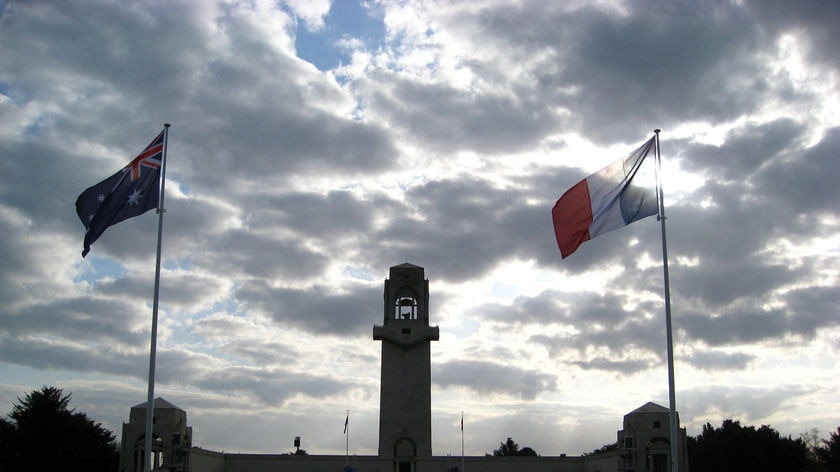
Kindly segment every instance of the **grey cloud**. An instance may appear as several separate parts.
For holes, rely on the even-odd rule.
[[[271,370],[261,370],[238,367],[231,367],[204,375],[195,382],[197,386],[211,391],[240,392],[246,392],[254,395],[265,405],[281,405],[287,400],[297,394],[301,394],[316,398],[321,398],[334,395],[351,387],[349,383],[299,372],[286,372]]]
[[[695,422],[712,415],[717,418],[721,414],[725,415],[722,419],[736,419],[748,422],[755,422],[760,421],[779,408],[783,404],[791,401],[809,392],[808,386],[784,384],[774,388],[716,384],[683,390],[680,394],[680,402],[683,406],[681,411],[686,412],[681,415],[683,422]],[[690,417],[687,412],[692,412]]]
[[[315,276],[323,270],[328,262],[327,256],[307,247],[298,239],[291,240],[262,232],[249,231],[242,229],[228,231],[209,241],[204,251],[194,254],[193,258],[196,264],[232,275],[234,274],[261,279],[270,279],[287,277],[304,278]]]
[[[709,6],[689,3],[670,4],[665,8],[651,8],[648,2],[631,2],[626,5],[627,16],[596,6],[587,6],[568,13],[543,5],[538,9],[507,7],[483,10],[479,18],[491,43],[507,46],[509,55],[532,58],[535,50],[546,48],[549,52],[535,68],[540,91],[572,111],[583,133],[598,140],[612,141],[637,139],[655,128],[674,121],[707,119],[713,121],[730,119],[755,106],[774,92],[772,84],[763,78],[770,71],[756,52],[766,43],[758,25],[743,8],[733,5]]]
[[[515,368],[488,361],[472,361],[460,360],[433,365],[433,383],[444,388],[455,387],[466,387],[478,393],[486,395],[499,394],[514,395],[526,400],[533,400],[540,392],[556,390],[557,386],[555,377],[535,370]]]
[[[134,378],[141,381],[148,380],[148,334],[143,336],[141,346],[126,346],[122,341],[99,337],[94,342],[81,336],[79,342],[59,341],[51,341],[44,337],[17,337],[5,336],[0,343],[0,356],[19,365],[45,370],[64,370]],[[206,372],[216,371],[220,363],[207,355],[192,352],[179,348],[173,349],[160,345],[157,354],[156,380],[162,384],[194,385],[197,380],[203,378]]]
[[[379,289],[361,287],[349,293],[337,293],[330,291],[327,287],[317,286],[307,290],[302,290],[270,287],[266,284],[254,281],[241,287],[236,293],[236,298],[245,304],[246,310],[258,310],[272,317],[276,322],[300,327],[310,331],[333,334],[354,334],[369,333],[373,323],[379,322],[381,315],[381,293]]]
[[[751,0],[745,3],[751,14],[761,19],[764,28],[777,34],[788,33],[795,33],[805,39],[805,54],[809,59],[824,63],[829,66],[838,67],[838,60],[837,55],[833,53],[833,46],[840,43],[840,32],[836,27],[836,19],[840,9],[836,3],[817,0],[810,0],[794,3],[783,0]]]
[[[837,179],[840,174],[840,161],[836,158],[840,152],[840,128],[831,128],[814,147],[807,148],[799,146],[786,155],[784,159],[758,172],[754,180],[761,192],[769,202],[767,211],[780,220],[790,221],[785,229],[796,230],[795,226],[803,226],[801,232],[820,231],[819,224],[805,225],[795,217],[806,215],[810,218],[818,219],[816,212],[829,212],[836,209],[836,203],[840,198],[840,189],[837,184]],[[783,218],[782,214],[787,214],[789,218]]]
[[[683,148],[684,163],[688,169],[703,170],[709,175],[724,178],[727,183],[709,181],[694,192],[694,201],[712,200],[718,208],[698,211],[706,216],[718,216],[721,220],[711,227],[718,231],[725,231],[730,228],[739,229],[752,223],[761,225],[766,231],[750,233],[742,231],[742,240],[759,245],[768,239],[777,237],[781,231],[816,234],[823,230],[818,224],[802,225],[801,215],[833,209],[831,203],[839,197],[834,177],[840,171],[840,167],[834,158],[840,148],[840,131],[836,128],[828,129],[815,146],[809,146],[804,140],[805,125],[791,120],[783,119],[760,125],[750,125],[734,130],[721,146],[689,145]],[[735,216],[744,224],[736,225]]]
[[[220,300],[227,292],[225,282],[217,277],[204,274],[181,271],[167,271],[162,274],[162,284],[159,295],[160,303],[169,310],[181,309],[193,311],[200,308],[205,308]],[[96,284],[94,293],[116,297],[120,295],[125,295],[138,300],[147,300],[153,296],[153,280],[132,275],[116,279],[101,281]]]
[[[596,357],[588,361],[575,361],[570,363],[586,370],[598,370],[612,372],[623,375],[626,375],[646,370],[652,367],[653,363],[649,361],[637,360],[612,360],[602,357]]]
[[[245,318],[222,315],[212,315],[196,321],[191,329],[194,334],[219,345],[218,349],[250,365],[259,365],[263,366],[276,365],[292,365],[296,358],[297,352],[294,347],[273,339],[263,339],[255,333],[248,332],[257,328],[249,325]]]
[[[150,313],[143,303],[131,302],[115,298],[100,298],[74,297],[27,305],[21,309],[5,311],[2,331],[15,338],[16,342],[26,342],[27,338],[34,334],[51,338],[62,338],[66,336],[75,341],[85,341],[97,344],[132,346],[136,347],[142,344],[143,335],[135,329],[138,325],[138,321],[148,318]]]
[[[569,322],[571,317],[569,310],[560,303],[560,296],[556,293],[544,293],[537,297],[517,297],[510,306],[495,303],[478,305],[465,314],[486,320],[512,324],[541,324]]]
[[[835,287],[822,285],[806,287],[794,289],[787,293],[782,298],[787,302],[789,327],[790,331],[801,336],[806,339],[812,339],[817,335],[817,331],[824,328],[836,327],[840,322],[838,315],[840,304],[840,292]]]
[[[84,227],[75,215],[75,198],[86,188],[96,183],[96,180],[86,183],[76,177],[77,170],[76,155],[71,153],[68,157],[67,149],[50,140],[37,140],[20,142],[3,140],[0,144],[0,153],[4,158],[0,163],[0,169],[7,183],[30,183],[30,185],[5,185],[0,188],[0,195],[10,207],[20,210],[22,216],[29,218],[38,215],[32,222],[42,231],[49,230],[71,231],[80,235],[84,235]],[[119,169],[115,168],[110,174],[102,174],[100,181]],[[39,162],[38,166],[27,165],[33,160]]]
[[[110,375],[131,376],[142,379],[147,377],[148,353],[144,355],[127,353],[116,354],[111,347],[119,344],[105,344],[86,346],[74,345],[66,341],[58,342],[52,342],[45,339],[36,337],[20,338],[4,337],[0,343],[0,353],[3,359],[15,364],[41,370],[66,370]]]
[[[230,353],[240,359],[244,359],[248,364],[255,365],[294,365],[297,358],[296,352],[289,346],[276,342],[263,342],[251,340],[234,340],[224,345],[223,350]]]
[[[730,353],[714,350],[696,351],[688,356],[683,356],[680,360],[685,362],[699,369],[710,371],[733,370],[744,370],[751,362],[755,360],[756,356],[740,352]]]
[[[575,334],[561,336],[535,335],[530,337],[529,341],[545,346],[551,356],[587,369],[614,371],[624,368],[626,373],[634,373],[649,368],[654,361],[650,359],[664,359],[664,312],[662,307],[645,303],[639,304],[631,312],[622,308],[630,301],[626,296],[612,295],[601,296],[589,293],[569,294],[558,291],[542,292],[537,297],[517,297],[511,305],[487,304],[478,306],[466,314],[483,320],[513,325],[554,325],[575,327]],[[606,349],[619,360],[612,363],[586,357],[586,353],[590,348]]]
[[[580,97],[574,97],[583,102],[582,131],[599,139],[633,138],[652,128],[678,120],[729,120],[754,107],[772,93],[770,85],[763,77],[769,73],[760,56],[753,53],[762,46],[758,27],[736,6],[719,6],[712,8],[690,3],[671,4],[666,8],[651,8],[641,1],[632,7],[630,18],[621,19],[613,15],[583,11],[568,26],[581,36],[582,43],[567,59],[566,68],[560,79],[585,87]],[[631,117],[630,122],[638,122],[636,126],[623,124]],[[616,118],[605,122],[604,117]]]
[[[803,134],[806,129],[804,125],[788,118],[761,124],[749,124],[744,127],[735,129],[727,135],[724,143],[720,146],[689,144],[682,154],[681,163],[689,170],[701,170],[710,176],[728,181],[742,181],[757,172],[765,163],[769,163],[785,151],[801,149]]]
[[[718,346],[734,344],[748,344],[755,343],[768,339],[781,339],[788,335],[799,335],[809,339],[813,338],[815,331],[815,323],[810,319],[814,314],[808,313],[798,316],[793,316],[785,310],[762,310],[757,307],[749,306],[740,307],[736,306],[727,309],[724,313],[713,315],[690,312],[680,317],[679,327],[685,330],[688,339],[700,340],[712,346]],[[803,326],[798,326],[798,319],[811,321]],[[826,326],[823,321],[819,326]]]
[[[0,302],[3,306],[0,313],[6,312],[12,307],[29,298],[28,281],[38,281],[46,269],[45,261],[36,259],[30,255],[39,249],[39,244],[27,237],[31,221],[30,217],[26,213],[20,212],[5,204],[6,198],[0,206],[0,231],[6,240],[0,251]],[[39,285],[43,291],[49,284],[40,281]]]
[[[550,250],[552,242],[550,215],[546,209],[526,204],[526,194],[517,188],[498,188],[489,182],[475,178],[432,182],[410,189],[406,196],[408,204],[415,206],[419,218],[403,215],[394,219],[388,227],[376,233],[376,239],[394,247],[392,251],[398,256],[408,254],[411,258],[434,270],[443,279],[454,281],[479,278],[500,261],[519,256],[529,258]],[[459,254],[456,259],[451,254]]]
[[[768,295],[779,288],[805,275],[805,270],[798,268],[792,268],[779,264],[768,264],[757,256],[744,255],[739,258],[728,261],[712,261],[703,270],[688,268],[677,269],[673,280],[681,293],[688,298],[702,298],[713,311],[740,298],[754,299]],[[738,277],[724,278],[719,274],[738,274]]]
[[[547,105],[525,98],[514,98],[507,94],[477,94],[471,91],[460,90],[450,85],[432,84],[423,84],[403,79],[398,75],[387,76],[381,73],[375,90],[370,90],[369,104],[375,115],[382,115],[382,119],[406,131],[409,136],[428,147],[441,152],[451,152],[467,149],[490,154],[513,152],[524,149],[557,128],[560,121]],[[379,91],[382,82],[388,83],[387,92]]]
[[[360,199],[348,191],[332,191],[324,195],[312,193],[274,193],[253,202],[248,218],[253,224],[269,226],[262,220],[268,219],[270,223],[287,227],[309,238],[316,238],[328,242],[344,237],[357,237],[372,230],[374,216],[379,215],[391,215],[402,211],[404,206],[383,195],[373,195],[364,199]]]
[[[741,184],[729,185],[708,183],[691,196],[692,204],[674,205],[668,209],[668,224],[669,248],[673,248],[673,254],[688,257],[702,257],[705,264],[713,264],[717,268],[719,263],[722,270],[731,263],[737,263],[740,270],[752,266],[760,266],[766,263],[766,259],[758,257],[758,252],[764,249],[768,241],[772,240],[777,219],[774,215],[763,212],[749,203],[742,202],[741,198],[749,195]],[[694,204],[704,201],[706,195],[712,200],[714,206],[703,208]]]
[[[296,172],[311,174],[342,172],[349,175],[382,172],[395,165],[397,152],[384,131],[375,126],[342,119],[322,113],[309,117],[288,111],[288,104],[274,103],[268,98],[258,104],[246,107],[241,103],[227,103],[212,105],[230,112],[229,121],[202,126],[201,134],[209,133],[212,137],[195,146],[185,158],[191,161],[187,164],[198,171],[197,187],[213,194],[222,190],[234,193],[243,189],[237,188],[239,180],[231,177],[245,177],[259,187],[266,178],[272,177],[278,180],[289,178]],[[192,128],[181,132],[185,139],[196,140],[184,133],[200,133],[193,124]],[[224,136],[238,136],[236,140],[225,139]]]

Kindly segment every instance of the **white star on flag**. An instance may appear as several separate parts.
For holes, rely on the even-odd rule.
[[[142,195],[139,190],[140,189],[135,188],[131,194],[127,197],[127,204],[130,206],[137,204],[139,204],[139,201],[142,196]]]

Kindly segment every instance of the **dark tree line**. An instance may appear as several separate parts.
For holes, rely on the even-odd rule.
[[[118,469],[119,451],[114,434],[89,418],[85,414],[69,408],[70,394],[65,395],[60,388],[44,387],[18,399],[7,419],[0,418],[0,472],[24,471],[35,472],[70,471],[81,470],[99,472],[112,472]]]
[[[758,428],[751,426],[742,426],[738,421],[724,420],[720,428],[714,428],[707,422],[700,435],[688,438],[689,468],[694,472],[722,472],[752,470],[790,472],[803,471],[809,466],[808,449],[803,440],[783,437],[771,427],[764,425]]]
[[[588,453],[583,453],[583,457],[595,455],[618,450],[618,442],[613,442],[615,443],[606,444],[599,448],[592,451]]]
[[[521,456],[537,456],[538,454],[530,447],[525,447],[520,449],[518,444],[509,437],[508,437],[505,442],[500,443],[499,448],[493,451],[492,455],[498,457]]]
[[[691,472],[722,472],[752,470],[791,472],[814,470],[840,472],[840,427],[825,440],[819,440],[815,431],[796,439],[782,436],[770,426],[763,425],[758,428],[751,426],[742,426],[738,421],[724,420],[720,428],[714,428],[709,424],[704,425],[703,430],[697,437],[688,437],[688,453]]]
[[[840,472],[840,427],[838,427],[836,431],[831,433],[829,439],[823,441],[823,446],[816,449],[815,453],[818,459],[828,467],[830,471]]]
[[[782,436],[769,426],[764,425],[758,428],[751,426],[742,426],[739,421],[725,420],[718,429],[707,423],[699,435],[687,438],[689,468],[691,472],[739,472],[753,470],[776,472],[827,471],[840,472],[840,427],[826,439],[820,439],[815,429],[796,439]],[[618,443],[610,443],[583,456],[588,456],[611,452],[618,449]]]

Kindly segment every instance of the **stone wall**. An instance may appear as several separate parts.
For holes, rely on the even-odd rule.
[[[463,459],[463,470],[461,457],[452,456],[440,456],[418,459],[413,472],[446,472],[456,467],[463,472],[598,472],[615,471],[615,455],[605,454],[603,458],[599,456],[590,458],[557,456],[512,457],[470,456]],[[343,472],[347,459],[343,456],[325,455],[321,456],[311,455],[305,456],[261,454],[226,454],[193,448],[189,460],[190,472]],[[349,458],[349,463],[358,472],[394,472],[394,464],[390,461],[381,459],[375,456],[354,456]],[[612,468],[607,467],[611,462]]]

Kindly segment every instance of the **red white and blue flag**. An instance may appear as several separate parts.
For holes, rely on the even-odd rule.
[[[628,156],[611,164],[580,182],[565,192],[556,203],[552,210],[552,215],[556,238],[563,259],[568,257],[584,242],[638,220],[658,213],[658,205],[655,192],[655,186],[640,182],[634,181],[645,158],[654,147],[656,138],[652,138]]]
[[[77,213],[86,230],[84,243],[83,258],[90,251],[90,247],[108,227],[129,218],[140,215],[158,206],[160,177],[164,146],[164,130],[134,159],[125,167],[110,177],[87,189],[77,198],[76,205]]]

